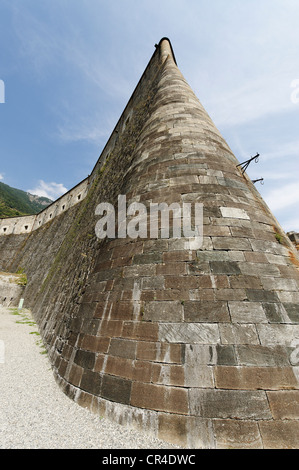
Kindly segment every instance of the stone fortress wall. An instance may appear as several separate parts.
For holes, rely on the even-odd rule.
[[[36,215],[32,215],[16,217],[4,218],[0,219],[0,235],[21,234],[27,234],[39,228],[51,220],[58,215],[67,210],[74,205],[83,200],[87,193],[88,189],[89,178],[86,178],[73,188]]]
[[[162,38],[88,180],[87,191],[66,210],[59,205],[49,218],[53,205],[37,229],[0,237],[0,269],[13,273],[21,267],[29,278],[24,294],[24,306],[31,309],[47,348],[54,375],[62,390],[79,404],[121,424],[135,427],[181,446],[203,448],[297,448],[299,440],[299,260],[297,251],[274,217],[249,178],[238,169],[238,161],[178,69],[169,40]],[[95,209],[100,202],[111,202],[115,207],[120,194],[126,195],[128,201],[166,203],[203,202],[203,244],[199,250],[192,249],[187,238],[122,238],[98,240],[95,234]]]

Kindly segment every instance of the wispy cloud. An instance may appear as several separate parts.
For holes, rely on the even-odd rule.
[[[67,192],[67,190],[62,183],[58,183],[52,182],[48,183],[42,180],[39,180],[38,184],[32,189],[28,189],[29,194],[37,195],[41,197],[46,197],[50,199],[55,200],[62,195]]]
[[[299,189],[298,182],[294,182],[279,187],[271,190],[267,193],[266,193],[264,197],[268,205],[275,211],[281,210],[287,208],[291,208],[293,205],[298,207],[299,203]]]
[[[263,155],[263,160],[265,161],[274,159],[283,158],[287,156],[291,156],[293,157],[297,156],[299,160],[299,140],[296,141],[295,141],[284,143],[280,143],[279,147],[274,149],[274,147],[271,152],[265,153]],[[299,109],[298,112],[299,114]]]
[[[0,174],[0,180],[3,180],[4,178],[4,176],[1,172]]]

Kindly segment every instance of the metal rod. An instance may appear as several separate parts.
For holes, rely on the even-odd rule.
[[[241,166],[242,172],[243,175],[245,171],[246,171],[248,167],[251,162],[251,161],[255,160],[256,164],[258,162],[259,154],[258,152],[254,157],[252,157],[246,161],[243,162],[237,165],[237,167]]]

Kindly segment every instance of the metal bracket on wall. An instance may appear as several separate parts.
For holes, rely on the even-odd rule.
[[[259,159],[259,153],[258,153],[253,157],[252,157],[246,161],[243,162],[237,165],[237,167],[241,166],[242,174],[246,171],[249,165],[254,159],[256,163],[257,163]]]
[[[259,181],[260,181],[263,186],[264,182],[264,178],[262,178],[258,179],[252,180],[253,183],[255,183]]]

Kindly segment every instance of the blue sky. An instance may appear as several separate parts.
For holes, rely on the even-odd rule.
[[[260,153],[259,162],[251,164],[247,172],[252,179],[264,177],[264,185],[255,185],[284,229],[299,231],[299,57],[298,0],[149,0],[0,0],[0,78],[5,86],[5,102],[0,104],[0,180],[11,186],[55,199],[82,180],[90,173],[154,51],[154,44],[166,35],[171,40],[179,68],[240,162]]]

